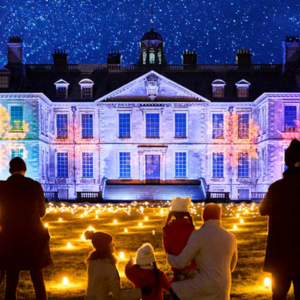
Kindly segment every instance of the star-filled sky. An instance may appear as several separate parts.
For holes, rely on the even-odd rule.
[[[0,67],[4,66],[7,60],[6,45],[9,36],[19,36],[23,38],[25,49],[25,63],[52,63],[52,54],[55,49],[65,49],[69,56],[69,63],[106,63],[106,55],[108,50],[120,50],[123,56],[122,63],[129,64],[136,63],[140,49],[140,38],[152,27],[163,36],[165,44],[166,59],[168,63],[181,64],[181,55],[184,49],[196,50],[198,54],[198,63],[235,63],[235,55],[238,48],[249,48],[253,55],[253,63],[282,63],[282,43],[287,35],[300,35],[300,1],[292,0],[139,0],[8,0],[0,0]]]

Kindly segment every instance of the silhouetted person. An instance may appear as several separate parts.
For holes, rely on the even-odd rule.
[[[283,179],[277,181],[270,186],[266,195],[260,204],[259,209],[262,216],[269,215],[269,229],[264,267],[264,271],[272,273],[272,284],[273,300],[286,300],[291,283],[293,280],[295,299],[300,300],[300,219],[299,215],[300,211],[300,142],[294,138],[285,153],[285,163],[288,168],[283,174]]]
[[[43,189],[39,183],[31,179],[24,176],[27,169],[24,160],[18,157],[14,157],[10,162],[10,167],[9,171],[11,175],[3,184],[0,193],[0,220],[1,224],[0,241],[0,268],[6,270],[6,283],[5,300],[15,300],[19,277],[20,270],[29,270],[35,291],[36,295],[36,299],[41,300],[47,299],[43,276],[43,269],[52,263],[49,247],[49,241],[50,237],[48,231],[42,224],[41,219],[45,214],[45,201]]]

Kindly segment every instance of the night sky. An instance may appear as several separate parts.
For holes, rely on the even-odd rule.
[[[1,31],[0,50],[0,67],[6,64],[6,44],[9,36],[22,36],[25,46],[25,55],[26,63],[52,63],[52,54],[56,48],[65,49],[69,56],[69,63],[106,63],[106,54],[108,50],[120,50],[123,55],[122,64],[131,64],[137,62],[141,37],[152,27],[161,34],[165,42],[166,59],[168,63],[181,64],[181,54],[184,49],[192,49],[198,52],[198,63],[235,63],[234,56],[239,48],[249,48],[253,55],[253,63],[282,63],[282,43],[287,35],[300,35],[300,1],[294,0],[221,0],[216,1],[206,0],[125,0],[121,1],[112,0],[0,0],[0,27]]]

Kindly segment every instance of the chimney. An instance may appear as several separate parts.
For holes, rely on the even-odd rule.
[[[300,63],[300,44],[299,37],[297,36],[287,36],[285,42],[283,42],[283,67],[285,70],[285,66],[292,63]]]
[[[7,44],[7,56],[8,64],[12,64],[17,65],[23,64],[23,42],[22,38],[18,37],[9,37],[9,41]]]
[[[197,65],[197,60],[198,54],[194,51],[196,50],[184,50],[182,56],[182,64],[185,65]]]
[[[236,56],[235,56],[238,67],[250,67],[252,62],[252,54],[250,54],[250,50],[248,49],[238,49],[238,52]]]
[[[64,66],[68,65],[68,56],[65,51],[66,50],[61,50],[57,49],[53,55],[52,53],[53,58],[53,62],[54,66]]]
[[[115,50],[111,51],[108,51],[107,58],[107,64],[116,64],[120,65],[121,64],[121,60],[122,56],[120,52],[118,51],[120,50]]]

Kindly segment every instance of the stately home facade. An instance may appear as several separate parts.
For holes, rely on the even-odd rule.
[[[193,51],[184,51],[182,55],[183,65],[169,65],[165,56],[163,38],[152,29],[142,37],[140,54],[136,65],[121,65],[121,52],[107,52],[107,64],[68,64],[67,54],[57,50],[53,55],[53,64],[45,65],[23,64],[23,41],[19,38],[9,38],[7,64],[0,71],[0,180],[4,180],[9,176],[7,163],[13,156],[24,157],[28,167],[28,175],[41,183],[48,194],[57,193],[60,199],[75,199],[84,194],[97,193],[107,200],[135,200],[152,199],[167,200],[174,196],[190,196],[195,200],[205,199],[209,191],[217,193],[229,193],[230,199],[242,199],[259,198],[273,181],[280,179],[285,168],[284,152],[293,136],[298,136],[298,128],[300,97],[300,43],[298,37],[288,37],[283,44],[283,62],[279,64],[252,64],[250,51],[242,49],[237,52],[235,65],[213,65],[197,64],[197,54]]]

